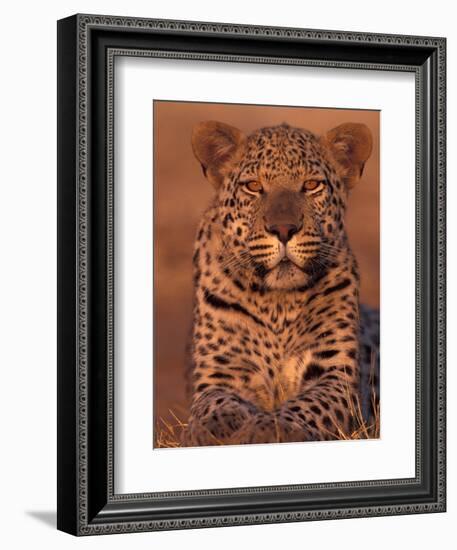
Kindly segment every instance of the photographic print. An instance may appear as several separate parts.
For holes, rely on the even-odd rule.
[[[164,448],[380,438],[380,412],[379,298],[380,280],[379,217],[380,111],[363,110],[166,101],[153,101],[154,166],[154,366],[153,448]]]

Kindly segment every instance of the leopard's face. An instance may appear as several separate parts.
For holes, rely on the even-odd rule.
[[[289,290],[305,286],[313,276],[335,262],[344,232],[344,217],[348,189],[352,179],[360,177],[367,154],[362,163],[348,163],[352,151],[359,152],[361,142],[363,148],[366,135],[356,136],[359,142],[354,142],[354,132],[349,132],[352,141],[348,140],[347,128],[360,125],[344,125],[346,132],[343,136],[340,131],[320,138],[308,131],[283,125],[258,130],[246,138],[238,130],[219,123],[202,123],[211,126],[204,136],[194,136],[194,150],[207,176],[217,188],[216,208],[220,222],[220,241],[219,260],[227,275],[238,269],[254,273],[263,281],[266,289]],[[367,146],[371,152],[371,135],[370,140]]]
[[[337,235],[341,234],[346,200],[346,190],[318,138],[309,132],[282,125],[277,127],[260,130],[249,137],[241,159],[225,177],[218,191],[220,217],[222,221],[223,249],[228,262],[234,267],[238,264],[261,275],[267,287],[273,289],[291,289],[305,285],[312,274],[319,271],[335,259],[337,248]]]

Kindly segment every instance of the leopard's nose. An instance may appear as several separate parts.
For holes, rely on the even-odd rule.
[[[276,236],[279,240],[281,242],[285,245],[291,239],[293,235],[297,233],[299,230],[298,226],[294,224],[276,224],[270,225],[265,227],[266,231]]]

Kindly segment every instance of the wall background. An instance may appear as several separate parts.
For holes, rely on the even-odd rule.
[[[185,389],[186,349],[192,316],[192,299],[193,295],[192,268],[193,245],[197,227],[203,213],[214,195],[214,188],[203,176],[200,165],[193,155],[191,144],[192,129],[197,123],[207,120],[217,120],[239,128],[247,135],[258,128],[284,123],[307,129],[320,136],[344,122],[366,123],[373,137],[373,151],[365,166],[362,179],[350,192],[346,221],[350,242],[357,259],[361,276],[361,302],[379,308],[380,251],[379,232],[379,135],[381,112],[373,110],[327,109],[167,101],[155,101],[154,106],[154,131],[155,261],[155,325],[157,347],[155,351],[154,424],[167,434],[167,426],[176,424],[176,416],[185,423],[189,413],[189,404]]]
[[[54,1],[44,2],[19,1],[3,7],[2,46],[1,129],[2,159],[0,217],[2,261],[0,273],[2,395],[0,399],[2,442],[0,485],[3,494],[0,503],[2,522],[0,541],[5,548],[41,547],[48,548],[180,548],[245,548],[253,545],[274,548],[290,545],[324,548],[379,549],[396,548],[401,540],[417,550],[441,546],[451,548],[457,517],[457,478],[456,474],[457,406],[453,398],[448,404],[448,481],[449,501],[447,514],[246,527],[76,539],[55,531],[56,405],[56,132],[56,20],[76,12],[96,13],[346,30],[448,36],[448,152],[448,209],[451,214],[456,203],[457,193],[453,183],[456,179],[457,123],[455,101],[457,94],[457,35],[453,2],[443,0],[385,1],[374,8],[356,0],[297,3],[290,0],[271,2],[233,0],[229,3],[212,3],[201,0],[168,0],[164,2],[106,0]],[[449,352],[448,387],[451,398],[457,381],[454,365],[456,361],[457,295],[454,282],[457,278],[457,220],[451,215],[448,224],[448,281]]]

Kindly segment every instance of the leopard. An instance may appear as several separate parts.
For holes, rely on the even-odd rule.
[[[360,304],[360,276],[357,262],[349,242],[345,221],[348,198],[352,189],[363,177],[363,170],[373,150],[373,137],[366,124],[346,122],[321,135],[284,123],[255,130],[248,134],[224,122],[211,120],[197,123],[193,128],[191,140],[192,149],[205,177],[214,188],[213,197],[198,226],[193,254],[193,308],[189,355],[190,414],[182,439],[183,446],[198,446],[337,440],[354,429],[354,402],[358,403],[368,419],[379,399],[379,311]]]

